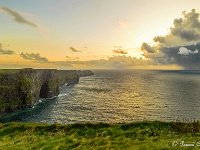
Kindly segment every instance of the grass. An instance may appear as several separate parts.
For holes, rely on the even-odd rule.
[[[30,123],[10,123],[0,124],[0,149],[4,150],[25,149],[80,149],[80,150],[84,149],[89,150],[100,149],[104,150],[105,149],[134,149],[143,150],[160,149],[164,150],[171,149],[200,149],[200,122],[192,123],[174,123],[158,122],[154,122],[141,122],[125,124],[90,124],[80,124],[62,125],[56,124],[48,125],[50,124]],[[199,144],[199,146],[195,145],[194,147],[184,147],[179,145],[175,146],[171,146],[174,141],[180,142],[185,140],[185,143],[190,143],[195,142],[195,144]]]
[[[20,71],[20,69],[0,69],[0,74],[3,73],[16,73]]]

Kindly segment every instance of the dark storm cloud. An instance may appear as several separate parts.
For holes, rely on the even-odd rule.
[[[69,47],[69,49],[73,52],[82,52],[73,47]]]
[[[195,9],[192,9],[191,12],[183,12],[183,18],[179,18],[174,20],[173,28],[172,26],[170,29],[170,33],[164,36],[156,36],[153,40],[157,43],[153,46],[151,46],[145,43],[142,44],[141,49],[144,53],[144,57],[154,60],[154,63],[159,64],[176,64],[181,66],[185,68],[186,69],[200,69],[200,51],[199,53],[200,47],[200,28],[199,13],[196,12]]]
[[[180,46],[165,48],[161,48],[160,50],[164,55],[164,57],[155,57],[154,59],[160,63],[169,64],[177,64],[184,67],[186,69],[200,69],[200,53],[199,51],[200,47],[200,43],[194,45]]]
[[[45,57],[40,56],[40,54],[36,53],[22,53],[20,54],[19,54],[23,59],[32,60],[40,62],[48,62],[48,59]]]
[[[28,25],[36,28],[37,26],[38,25],[33,22],[28,20],[24,17],[23,16],[23,15],[16,11],[7,7],[0,7],[0,10],[4,11],[4,12],[13,18],[13,20],[19,23],[26,24]]]
[[[6,50],[2,48],[2,44],[0,42],[0,55],[11,55],[15,54],[15,51],[11,50]]]

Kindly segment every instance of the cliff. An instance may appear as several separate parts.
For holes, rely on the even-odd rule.
[[[15,111],[21,108],[28,107],[32,107],[34,103],[38,101],[41,98],[48,98],[56,96],[59,94],[59,87],[65,84],[66,83],[70,83],[70,84],[79,82],[79,78],[85,76],[93,75],[93,72],[92,72],[88,70],[83,71],[67,70],[45,69],[38,69],[26,68],[28,69],[10,70],[0,70],[0,112],[10,112]]]

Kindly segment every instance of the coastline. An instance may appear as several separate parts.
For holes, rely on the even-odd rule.
[[[2,112],[3,113],[15,112],[16,111],[25,108],[29,108],[33,106],[40,98],[51,98],[59,95],[59,87],[67,83],[70,84],[74,84],[79,83],[79,81],[80,77],[89,76],[94,74],[92,71],[88,70],[67,70],[47,69],[43,69],[23,68],[25,69],[11,70],[13,69],[5,70],[0,70],[0,84],[1,82],[0,89],[0,116]]]

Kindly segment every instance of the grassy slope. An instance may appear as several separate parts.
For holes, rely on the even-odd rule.
[[[110,125],[106,124],[84,124],[62,125],[52,124],[54,125],[31,123],[12,123],[0,124],[0,149],[6,150],[15,149],[88,149],[130,149],[139,149],[143,150],[158,149],[183,149],[179,146],[173,147],[172,146],[173,141],[177,141],[194,142],[200,141],[200,128],[199,123],[193,124],[171,123],[155,122],[137,122],[139,123]],[[191,147],[184,147],[186,149],[191,149]],[[195,149],[200,148],[196,146]]]

